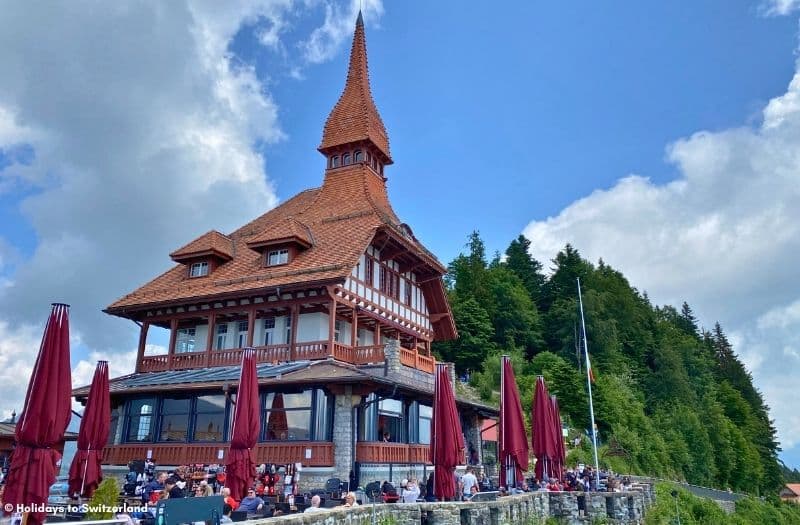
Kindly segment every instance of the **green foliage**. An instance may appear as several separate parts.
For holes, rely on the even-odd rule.
[[[89,508],[98,509],[114,508],[117,504],[120,492],[117,480],[111,476],[102,480],[89,502]],[[107,520],[113,518],[113,513],[109,512],[91,511],[87,513],[86,520]]]
[[[585,364],[577,297],[577,278],[581,279],[588,345],[596,382],[593,386],[596,422],[599,430],[600,462],[620,471],[681,479],[691,483],[757,494],[776,494],[787,474],[778,461],[776,433],[766,405],[718,322],[711,332],[702,332],[690,305],[654,307],[623,275],[600,260],[596,266],[583,259],[576,249],[568,244],[552,261],[552,275],[544,277],[541,264],[529,255],[530,242],[521,236],[513,240],[505,251],[505,260],[498,255],[487,262],[486,248],[477,231],[468,236],[467,250],[449,264],[447,279],[449,297],[460,339],[434,343],[434,349],[444,360],[453,361],[459,370],[472,370],[471,384],[485,401],[496,402],[500,380],[500,355],[510,354],[526,416],[529,420],[536,375],[543,375],[552,394],[557,395],[563,420],[572,428],[572,437],[584,435],[582,448],[568,451],[568,463],[593,463],[587,435],[589,420]]]
[[[645,518],[645,525],[671,525],[677,522],[676,516],[680,515],[680,523],[688,525],[704,525],[708,524],[721,525],[759,525],[763,524],[778,525],[800,524],[800,506],[776,501],[766,501],[751,497],[742,499],[736,502],[736,511],[732,514],[727,514],[712,500],[697,497],[678,487],[667,483],[658,483],[656,487],[656,503],[648,509]],[[677,499],[671,495],[672,491],[677,491]]]

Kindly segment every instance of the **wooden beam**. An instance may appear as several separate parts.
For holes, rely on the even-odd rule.
[[[299,304],[292,304],[291,309],[291,337],[289,342],[290,346],[290,361],[296,361],[296,348],[297,336],[299,321]]]
[[[169,359],[168,368],[171,369],[172,367],[172,359],[175,353],[176,340],[177,336],[178,324],[178,320],[176,319],[171,320],[170,328],[171,332],[170,335],[170,339],[168,351]]]
[[[385,262],[395,258],[400,255],[408,252],[409,251],[406,247],[401,245],[392,249],[388,248],[380,252],[380,261]]]
[[[256,316],[256,308],[252,306],[248,313],[248,328],[246,344],[247,347],[252,347],[254,340],[254,335]]]
[[[140,334],[137,354],[136,367],[136,372],[141,372],[140,368],[142,360],[144,356],[146,346],[147,336],[150,324],[149,322],[145,321],[141,325]]]
[[[210,355],[213,347],[216,324],[216,313],[212,311],[209,313],[208,322],[208,331],[206,345],[206,364],[210,363]]]
[[[328,349],[328,355],[333,355],[333,346],[335,335],[336,307],[336,303],[335,296],[331,296],[328,313],[329,319]]]
[[[355,306],[352,310],[351,336],[351,346],[355,347],[357,346],[358,330],[358,318],[357,309]]]

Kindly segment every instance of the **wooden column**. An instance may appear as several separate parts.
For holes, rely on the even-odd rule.
[[[296,303],[291,305],[291,338],[289,342],[290,348],[289,350],[290,354],[290,361],[296,361],[296,350],[297,334],[299,326],[299,309],[300,305]]]
[[[216,314],[210,311],[208,321],[208,329],[206,345],[206,352],[210,352],[213,347],[215,333]]]
[[[375,339],[374,344],[377,345],[381,345],[381,325],[379,321],[376,321],[375,324],[376,325],[375,332]]]
[[[137,356],[135,372],[140,372],[142,360],[144,356],[146,344],[147,336],[150,324],[149,322],[145,321],[141,325]]]
[[[168,368],[171,369],[172,367],[172,359],[175,353],[175,350],[178,326],[178,319],[172,319],[170,322],[170,329],[171,329],[169,346],[168,350],[169,360]]]
[[[412,339],[413,348],[414,352],[415,368],[419,370],[419,360],[418,341],[415,335]]]
[[[358,344],[357,340],[358,334],[358,326],[357,311],[357,307],[354,307],[352,311],[352,315],[351,338],[351,345],[354,349]]]
[[[336,303],[335,299],[331,294],[331,298],[329,306],[329,323],[328,346],[328,355],[333,357],[334,353],[334,338],[336,315]]]
[[[256,307],[254,306],[249,310],[248,315],[248,328],[246,344],[247,347],[252,347],[254,342],[254,335],[256,315]]]

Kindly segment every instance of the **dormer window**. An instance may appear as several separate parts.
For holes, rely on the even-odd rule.
[[[351,164],[351,155],[349,154],[344,154],[342,157],[342,162],[343,166],[347,166],[347,165]]]
[[[354,153],[354,162],[357,163],[362,161],[363,159],[363,154],[361,150],[356,150]]]
[[[289,262],[289,249],[281,249],[279,250],[272,250],[267,253],[267,266],[274,266],[286,264]]]
[[[207,276],[209,272],[209,266],[208,262],[202,261],[204,262],[197,262],[192,264],[190,268],[189,276],[192,278],[198,277]]]
[[[333,156],[331,160],[331,166],[332,168],[336,168],[340,166],[340,158],[337,154],[337,156]]]

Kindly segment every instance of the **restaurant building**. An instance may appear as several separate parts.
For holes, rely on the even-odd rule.
[[[121,466],[150,456],[160,465],[224,463],[243,347],[255,347],[261,396],[262,432],[255,453],[257,463],[302,463],[304,484],[322,483],[333,476],[347,481],[351,471],[359,472],[362,483],[371,480],[370,471],[408,472],[427,464],[431,429],[434,359],[431,342],[458,337],[442,278],[446,268],[396,215],[388,198],[385,172],[392,161],[387,133],[371,95],[363,20],[360,14],[355,29],[345,87],[324,125],[320,151],[326,164],[322,186],[302,192],[230,234],[211,230],[169,254],[175,264],[171,269],[110,305],[105,312],[134,321],[141,328],[135,373],[110,380],[113,411],[110,442],[104,452],[104,464]],[[463,399],[458,400],[466,441],[481,451],[480,430],[483,418],[497,415],[494,409]],[[168,344],[151,343],[153,331],[168,333]],[[88,386],[74,390],[79,401],[88,395]]]

